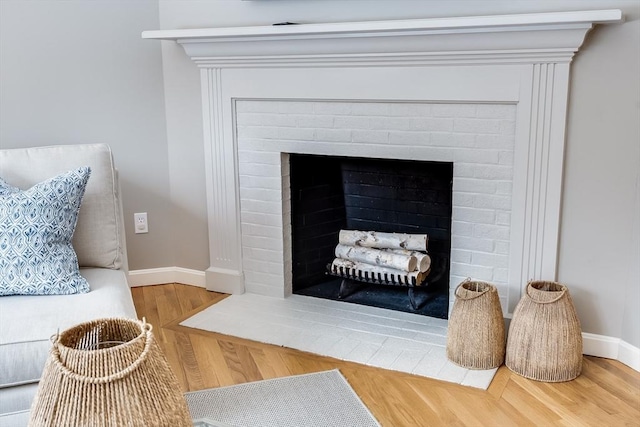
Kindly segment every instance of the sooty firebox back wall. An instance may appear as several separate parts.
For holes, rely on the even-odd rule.
[[[352,229],[404,233],[425,233],[429,235],[429,253],[438,265],[433,269],[443,269],[442,279],[429,285],[430,292],[441,292],[448,296],[448,276],[451,228],[451,187],[453,171],[452,163],[341,157],[290,154],[291,203],[292,217],[293,292],[322,297],[328,297],[325,291],[316,292],[324,283],[335,282],[335,278],[326,275],[326,269],[333,259],[340,229]],[[396,292],[407,292],[400,289]]]

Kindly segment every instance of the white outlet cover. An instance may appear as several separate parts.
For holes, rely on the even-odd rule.
[[[137,234],[144,233],[148,233],[148,228],[147,213],[145,212],[143,213],[134,213],[134,225],[135,233]]]

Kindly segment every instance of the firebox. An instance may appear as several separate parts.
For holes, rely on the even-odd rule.
[[[453,163],[297,154],[290,154],[291,221],[292,227],[292,285],[293,293],[421,314],[439,318],[447,318],[449,294],[449,270],[451,247],[452,189]],[[387,233],[428,234],[428,253],[432,260],[431,269],[424,283],[413,290],[416,306],[411,306],[406,287],[388,284],[376,284],[349,280],[343,284],[342,279],[328,274],[328,266],[333,260],[340,230],[360,230]]]

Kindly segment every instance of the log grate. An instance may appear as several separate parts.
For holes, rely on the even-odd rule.
[[[343,299],[353,293],[354,284],[356,289],[362,284],[370,284],[401,287],[406,287],[410,305],[413,310],[417,310],[421,307],[416,299],[414,289],[417,287],[424,287],[438,280],[443,274],[445,269],[438,268],[438,272],[432,275],[430,269],[422,280],[418,280],[415,276],[411,277],[407,274],[391,274],[384,272],[377,272],[363,271],[359,269],[328,264],[326,274],[342,279],[338,296],[338,299]],[[443,264],[439,261],[438,264]]]

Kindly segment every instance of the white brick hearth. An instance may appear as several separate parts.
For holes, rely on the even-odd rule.
[[[454,163],[452,227],[451,280],[453,287],[465,278],[470,277],[495,283],[506,307],[509,256],[511,205],[516,106],[511,104],[470,104],[308,101],[260,101],[238,100],[236,104],[236,113],[242,241],[245,287],[247,292],[273,296],[291,293],[291,255],[290,204],[288,166],[288,156],[281,153],[299,153],[450,162]]]

